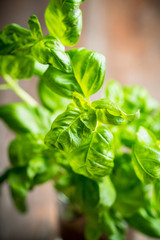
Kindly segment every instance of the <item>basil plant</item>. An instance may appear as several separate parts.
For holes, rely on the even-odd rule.
[[[27,193],[37,185],[53,180],[55,189],[67,197],[74,210],[87,217],[87,222],[85,228],[85,234],[86,240],[98,240],[102,235],[106,235],[109,240],[125,240],[128,225],[151,237],[160,238],[160,104],[151,98],[147,90],[139,86],[122,86],[114,80],[108,81],[103,98],[92,102],[89,98],[102,87],[105,76],[105,57],[100,53],[83,48],[73,48],[66,51],[65,46],[75,46],[80,36],[82,27],[82,14],[79,5],[85,0],[51,0],[45,12],[45,21],[50,34],[43,36],[40,24],[36,16],[32,15],[28,22],[29,30],[15,24],[11,24],[4,27],[0,33],[0,74],[6,83],[0,85],[0,90],[12,89],[23,101],[0,106],[0,117],[12,131],[16,132],[16,138],[9,144],[8,151],[10,166],[0,177],[0,183],[7,181],[14,204],[19,211],[24,213],[27,209],[26,204]],[[32,97],[19,86],[19,80],[24,79],[30,79],[34,75],[38,75],[39,81],[37,88],[41,104],[37,103]]]

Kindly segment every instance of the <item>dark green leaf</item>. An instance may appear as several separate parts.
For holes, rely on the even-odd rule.
[[[24,133],[30,132],[35,133],[41,133],[43,134],[47,132],[50,126],[52,120],[51,118],[51,114],[45,109],[39,106],[37,107],[33,107],[24,103],[18,102],[17,103],[13,103],[5,105],[0,107],[0,119],[1,119],[14,131],[21,134]]]
[[[132,217],[128,218],[125,219],[130,226],[143,233],[148,235],[149,236],[154,237],[159,239],[160,237],[160,218],[156,218],[151,212],[148,212],[148,209],[141,208],[138,212],[133,215]]]
[[[116,202],[115,200],[114,208],[118,211],[124,216],[130,216],[134,214],[138,209],[144,205],[145,197],[145,189],[143,185],[137,177],[132,166],[131,161],[131,156],[127,154],[123,154],[122,156],[115,159],[115,165],[112,176],[113,183],[116,189],[117,195]]]
[[[160,206],[159,208],[160,204],[160,179],[156,180],[153,186],[153,205],[159,217],[160,217]]]
[[[64,0],[50,0],[50,2],[46,10],[45,15],[45,21],[48,29],[50,33],[51,34],[59,39],[64,45],[69,46],[73,46],[77,43],[81,33],[82,25],[82,14],[80,8],[79,10],[79,5],[80,5],[82,1],[80,0]]]
[[[37,17],[34,15],[32,15],[29,19],[28,23],[29,29],[30,27],[32,37],[36,39],[40,39],[44,36],[43,35],[40,24]]]
[[[156,179],[160,177],[160,149],[158,146],[156,137],[148,130],[142,127],[140,127],[138,133],[137,131],[137,136],[135,144],[133,148],[132,158],[135,171],[139,179],[143,182],[147,183]]]
[[[72,168],[76,173],[81,174],[88,177],[102,177],[111,173],[114,163],[113,165],[113,161],[114,155],[112,149],[112,135],[111,133],[106,127],[102,126],[98,126],[96,130],[90,135],[85,143],[74,151],[73,152],[70,158],[70,164]]]

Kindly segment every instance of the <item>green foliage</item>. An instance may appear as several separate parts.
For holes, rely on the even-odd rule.
[[[37,185],[53,180],[56,189],[67,197],[73,211],[86,215],[87,219],[85,234],[86,240],[98,240],[102,235],[106,235],[108,240],[125,240],[127,223],[132,227],[152,237],[160,238],[160,212],[159,208],[160,200],[160,105],[149,94],[145,88],[138,86],[122,86],[114,80],[108,81],[104,98],[91,102],[89,97],[97,92],[103,84],[105,76],[105,57],[100,53],[83,48],[76,48],[65,51],[65,46],[74,46],[79,38],[82,26],[82,15],[79,6],[85,0],[51,0],[45,12],[45,19],[50,35],[43,36],[38,18],[33,14],[28,21],[29,30],[13,23],[4,27],[0,33],[0,74],[7,83],[0,85],[0,90],[9,89],[14,91],[24,102],[10,103],[6,105],[0,106],[0,117],[16,135],[15,139],[9,144],[8,153],[11,166],[0,177],[0,184],[7,180],[9,184],[11,195],[15,205],[19,211],[23,212],[27,211],[26,202],[27,193]],[[34,99],[19,86],[19,79],[29,79],[34,75],[39,76],[38,87],[39,97],[44,107],[40,106]]]

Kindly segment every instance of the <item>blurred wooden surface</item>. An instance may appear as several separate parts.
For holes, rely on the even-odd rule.
[[[106,75],[106,81],[110,78],[114,78],[123,83],[132,84],[139,84],[146,87],[156,99],[160,100],[159,90],[160,86],[160,18],[160,1],[156,0],[129,0],[125,1],[121,0],[87,0],[82,5],[84,21],[82,35],[77,46],[83,46],[103,53],[106,57],[107,68]],[[19,215],[14,208],[10,199],[6,183],[2,189],[0,200],[0,240],[27,240],[31,239],[38,240],[42,239],[47,240],[54,239],[57,227],[57,217],[56,196],[50,184],[44,185],[37,188],[29,195],[29,212],[25,215]],[[35,13],[40,20],[44,33],[47,33],[43,18],[44,10],[50,0],[43,1],[35,0],[10,0],[6,1],[0,1],[0,30],[7,24],[14,22],[26,27],[29,16]],[[0,172],[3,171],[8,164],[7,157],[7,146],[9,141],[15,137],[5,126],[1,121],[0,123]],[[0,104],[20,100],[10,91],[0,92]],[[37,98],[35,89],[36,83],[36,78],[31,81],[22,81],[22,86]],[[146,240],[147,238],[136,233],[132,236],[132,240]]]

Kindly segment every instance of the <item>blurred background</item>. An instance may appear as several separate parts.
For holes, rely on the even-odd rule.
[[[105,55],[107,68],[105,81],[111,79],[115,79],[124,84],[138,84],[146,87],[151,94],[155,99],[160,100],[160,96],[159,92],[160,86],[160,0],[155,0],[87,0],[81,6],[83,13],[83,29],[81,37],[77,46],[83,46],[92,50],[96,50]],[[56,235],[58,227],[57,208],[57,199],[53,189],[50,183],[37,188],[29,194],[28,200],[29,210],[27,214],[21,215],[15,210],[11,201],[6,183],[2,188],[0,195],[0,240],[33,240],[48,240],[53,239]],[[6,1],[0,0],[0,30],[6,25],[12,23],[17,23],[26,28],[28,19],[33,14],[37,15],[41,23],[44,34],[48,33],[44,21],[44,10],[48,4],[49,0],[42,1],[38,0],[10,0]],[[4,124],[0,120],[0,174],[8,165],[7,147],[11,139],[14,139],[14,134],[10,132]],[[33,96],[37,99],[36,89],[37,79],[35,78],[29,81],[27,80],[21,81],[21,86]],[[20,100],[10,90],[0,92],[0,105],[6,103]],[[133,240],[148,239],[142,235],[135,233],[132,238]],[[4,83],[1,78],[0,83]]]

